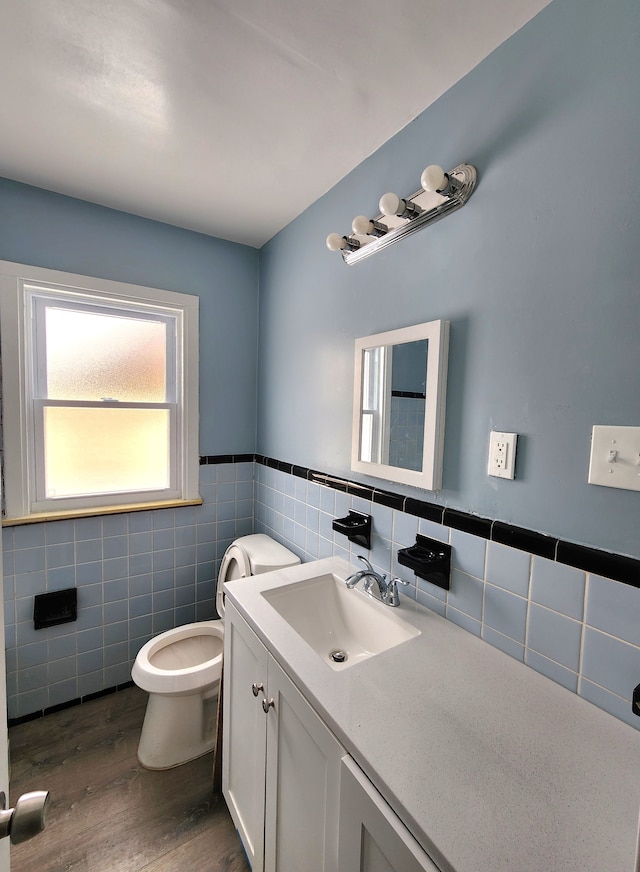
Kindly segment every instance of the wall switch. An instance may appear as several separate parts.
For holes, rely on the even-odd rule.
[[[491,431],[490,438],[488,470],[488,475],[508,479],[514,479],[515,475],[515,463],[517,434]]]
[[[590,484],[640,491],[640,427],[620,426],[593,426],[588,480]]]

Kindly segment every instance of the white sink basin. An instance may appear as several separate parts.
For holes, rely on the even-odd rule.
[[[395,609],[378,602],[356,588],[348,590],[343,579],[330,572],[310,579],[262,591],[261,595],[316,653],[335,670],[343,669],[419,635],[420,631],[397,615]],[[346,655],[344,659],[340,659],[341,654]]]

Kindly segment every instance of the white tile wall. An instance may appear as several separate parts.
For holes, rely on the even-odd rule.
[[[220,559],[231,540],[255,530],[268,533],[307,561],[337,554],[354,561],[363,550],[332,529],[332,519],[345,516],[350,508],[373,516],[371,561],[380,571],[397,574],[412,584],[402,592],[638,729],[640,719],[631,713],[631,691],[640,681],[640,590],[344,493],[257,463],[227,463],[201,467],[202,507],[145,512],[3,529],[8,698],[10,718],[19,717],[127,682],[136,652],[153,635],[178,624],[214,616],[215,583]],[[448,592],[422,580],[397,563],[397,550],[412,544],[417,533],[452,544],[452,581]],[[78,586],[79,621],[39,631],[33,629],[33,595],[74,585]]]
[[[402,592],[501,650],[640,730],[640,719],[631,712],[631,693],[640,680],[640,589],[588,573],[454,529],[445,527],[262,465],[256,465],[256,529],[275,537],[306,561],[335,554],[354,561],[365,550],[331,529],[332,518],[346,516],[349,507],[373,516],[371,562],[379,571],[395,573],[412,584]],[[452,567],[451,588],[448,592],[418,578],[396,560],[397,550],[413,544],[416,532],[452,544]]]
[[[215,617],[215,589],[220,559],[233,538],[253,531],[253,462],[200,466],[200,484],[204,505],[3,528],[3,550],[8,702],[9,718],[21,717],[131,681],[130,668],[139,649],[151,636],[177,625]],[[78,590],[78,621],[36,631],[33,626],[33,595],[75,586]]]

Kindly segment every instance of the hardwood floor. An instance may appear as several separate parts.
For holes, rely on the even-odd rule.
[[[46,831],[32,840],[11,848],[11,872],[196,872],[250,872],[250,868],[223,799],[214,797],[212,789],[212,754],[170,770],[155,772],[143,769],[137,761],[136,752],[147,696],[135,686],[126,690],[10,728],[11,799],[28,790],[48,789],[52,798]]]

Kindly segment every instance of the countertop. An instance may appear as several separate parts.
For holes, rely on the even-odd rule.
[[[394,612],[420,630],[419,636],[339,672],[323,662],[261,595],[262,590],[331,572],[345,579],[354,569],[345,559],[333,557],[225,584],[227,596],[443,872],[634,872],[640,803],[640,733],[572,693],[406,597]]]

